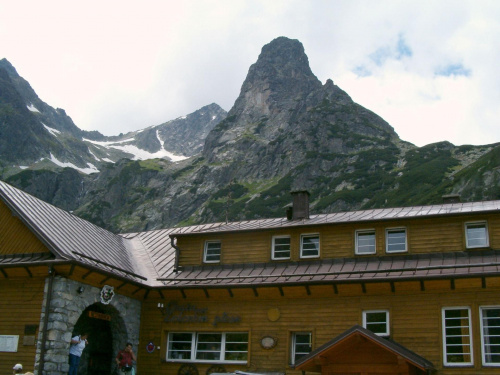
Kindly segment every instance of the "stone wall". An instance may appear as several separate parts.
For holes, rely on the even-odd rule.
[[[75,325],[85,309],[91,305],[98,304],[111,319],[111,323],[113,354],[124,348],[125,342],[131,342],[136,348],[139,342],[141,302],[115,293],[110,303],[106,305],[101,303],[100,296],[101,289],[64,278],[60,276],[55,276],[53,284],[53,291],[47,328],[47,339],[45,347],[45,365],[41,374],[39,370],[41,344],[43,328],[45,307],[48,289],[48,277],[45,285],[44,300],[42,308],[35,366],[35,375],[66,375],[69,370],[68,358],[71,339]],[[77,293],[80,287],[84,288],[83,292]]]

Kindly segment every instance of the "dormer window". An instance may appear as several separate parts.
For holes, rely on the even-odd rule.
[[[390,253],[407,252],[407,235],[406,228],[391,228],[386,230],[386,252]]]
[[[301,235],[300,258],[314,258],[319,257],[320,253],[320,247],[319,234],[305,234]]]
[[[486,222],[475,222],[471,223],[465,223],[466,231],[466,244],[467,248],[475,248],[488,247],[489,245],[488,232]]]
[[[217,240],[218,241],[207,241],[205,242],[204,253],[204,263],[216,263],[220,262],[221,250],[221,241]]]
[[[375,230],[357,230],[355,233],[355,253],[359,255],[370,254],[376,254],[376,243]]]
[[[290,236],[286,235],[281,236],[273,236],[272,243],[272,260],[290,259],[291,245]]]

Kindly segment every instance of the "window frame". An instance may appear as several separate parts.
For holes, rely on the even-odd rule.
[[[271,259],[274,260],[287,260],[291,258],[291,236],[289,235],[274,235],[276,236],[272,236],[272,246]],[[289,240],[289,242],[288,257],[276,257],[276,250],[275,246],[276,246],[275,240],[277,239],[281,239],[282,238],[288,238]]]
[[[249,359],[250,333],[246,331],[229,331],[225,332],[209,331],[172,331],[167,333],[167,341],[165,359],[167,362],[186,363],[213,363],[236,364],[247,364]],[[219,359],[197,359],[197,355],[202,352],[206,352],[207,351],[200,350],[198,345],[200,341],[198,336],[205,334],[214,334],[221,335],[219,354],[220,352]],[[228,343],[227,336],[233,334],[247,334],[246,351],[239,351],[242,353],[246,353],[246,360],[226,360],[226,354],[235,351],[228,351],[227,349]],[[188,358],[171,358],[170,354],[174,351],[171,349],[172,339],[173,334],[191,334],[190,351],[189,349],[190,357]],[[242,343],[244,342],[229,342],[229,344]]]
[[[376,254],[377,247],[376,246],[376,230],[374,229],[361,229],[355,231],[355,254],[358,255],[371,255]],[[359,235],[362,234],[366,234],[368,233],[373,234],[373,242],[374,240],[373,247],[373,251],[371,252],[360,252],[359,249]]]
[[[307,355],[312,352],[313,342],[313,335],[312,331],[307,331],[303,330],[305,331],[295,331],[291,332],[291,337],[290,352],[289,350],[290,356],[290,365],[292,366],[296,363],[297,347],[297,335],[309,335],[309,337],[310,351],[306,353],[298,352],[304,355],[303,356]],[[301,357],[297,358],[300,359]]]
[[[362,324],[364,328],[372,332],[376,335],[382,337],[390,337],[390,313],[388,309],[375,309],[373,310],[363,310],[362,313]],[[385,313],[386,321],[385,320],[386,327],[386,331],[384,332],[380,332],[378,333],[371,330],[367,325],[368,324],[367,315],[371,313]],[[382,323],[381,321],[379,324]]]
[[[386,228],[385,231],[385,235],[386,253],[401,253],[408,252],[408,231],[406,227],[394,227],[392,228]],[[404,250],[389,250],[389,237],[390,233],[397,232],[401,232],[399,231],[404,231],[405,234],[404,239],[405,239],[404,246]]]
[[[203,259],[203,263],[219,263],[221,262],[222,248],[222,242],[219,240],[207,240],[204,242]],[[211,243],[218,243],[219,245],[219,249],[218,260],[207,260],[207,255],[208,245]]]
[[[319,258],[320,256],[320,248],[321,250],[320,243],[320,234],[318,233],[306,233],[300,235],[300,257],[301,259],[314,258]],[[304,250],[303,246],[304,244],[303,239],[309,237],[317,237],[318,240],[318,244],[317,255],[305,255],[303,254]]]
[[[500,305],[494,305],[492,306],[480,306],[479,311],[480,326],[481,344],[481,349],[482,365],[485,367],[499,367],[500,365],[500,360],[497,362],[486,362],[485,341],[485,332],[484,330],[485,328],[483,320],[483,312],[486,310],[499,310],[500,312]],[[500,356],[500,354],[497,355]]]
[[[443,307],[441,317],[442,315],[442,334],[443,362],[444,366],[455,367],[469,367],[474,365],[473,333],[472,326],[471,308],[468,306],[459,306],[455,307]],[[446,332],[446,328],[451,328],[446,326],[446,319],[447,319],[445,315],[446,311],[451,311],[454,310],[466,310],[468,315],[468,326],[467,326],[469,333],[468,338],[469,336],[469,350],[470,362],[448,362],[448,356],[454,354],[447,351],[448,347],[447,338],[452,336],[448,336]],[[458,328],[455,325],[454,328]]]
[[[482,248],[489,247],[489,233],[488,228],[487,221],[475,221],[471,222],[467,222],[463,225],[465,225],[465,235],[466,247],[467,249]],[[485,242],[484,244],[476,245],[469,245],[469,240],[470,240],[468,232],[469,226],[480,226],[478,225],[484,226],[485,238],[484,237]]]

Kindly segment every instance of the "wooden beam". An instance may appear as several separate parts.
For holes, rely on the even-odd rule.
[[[127,282],[123,282],[122,284],[117,287],[117,291],[118,290],[122,288],[126,285],[127,285]]]
[[[254,296],[257,297],[259,296],[257,289],[258,288],[253,287],[252,289],[254,293]]]
[[[305,287],[307,295],[311,295],[311,293],[310,289],[308,285],[305,285]]]
[[[179,289],[179,290],[182,295],[183,299],[186,299],[187,297],[185,293],[184,289]]]
[[[227,289],[230,297],[233,298],[234,296],[232,291],[231,288],[229,288]]]
[[[284,296],[284,292],[282,287],[280,285],[278,288],[281,296],[283,297]]]
[[[144,288],[139,287],[139,288],[136,289],[132,294],[134,295],[138,292]]]
[[[365,283],[361,283],[361,286],[363,294],[366,294],[366,287]]]
[[[209,289],[204,288],[203,290],[205,294],[206,298],[210,298],[210,296],[208,290]]]
[[[70,268],[70,271],[68,276],[71,276],[73,274],[75,267],[75,266],[73,263]]]
[[[455,290],[455,281],[454,279],[450,279],[450,286],[451,290]]]
[[[421,291],[425,291],[425,287],[424,280],[420,280],[420,287]]]
[[[8,276],[5,270],[4,269],[0,269],[0,270],[5,278],[8,278]]]
[[[91,270],[89,271],[81,277],[83,278],[81,279],[85,280],[88,276],[92,274],[94,272]]]
[[[150,292],[150,289],[147,289],[144,296],[144,299],[147,299]]]
[[[102,280],[101,280],[100,284],[102,285],[108,281],[108,280],[112,277],[108,276],[106,277]]]
[[[486,278],[484,277],[481,278],[482,282],[482,288],[485,289],[486,289]]]
[[[338,294],[338,289],[336,284],[333,284],[334,293],[337,294]]]
[[[165,298],[161,290],[158,290],[158,292],[160,295],[161,299],[165,299]]]
[[[390,283],[391,291],[393,293],[395,293],[395,284],[392,280]]]
[[[33,276],[29,268],[30,267],[24,267],[24,268],[28,274],[31,279]]]

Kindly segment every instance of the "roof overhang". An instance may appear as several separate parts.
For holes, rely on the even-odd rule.
[[[369,373],[383,373],[388,374],[407,373],[409,368],[415,368],[423,372],[434,369],[433,364],[429,361],[399,344],[388,339],[380,337],[358,325],[356,325],[297,361],[294,367],[296,370],[325,373],[325,369],[330,374],[363,373],[365,369],[370,369]]]

